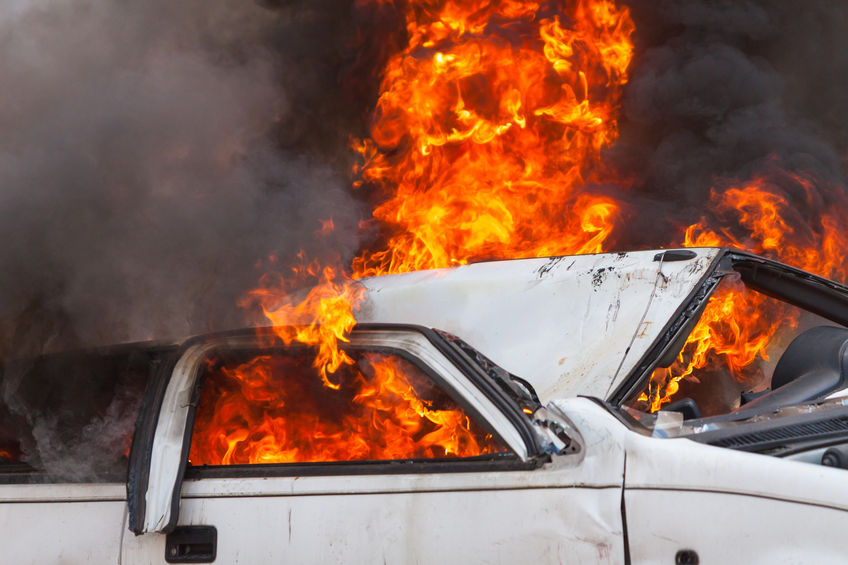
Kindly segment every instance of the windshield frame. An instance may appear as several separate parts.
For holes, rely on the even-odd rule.
[[[660,335],[630,373],[605,401],[618,409],[644,387],[653,372],[664,359],[677,354],[699,319],[709,299],[725,276],[738,275],[746,286],[765,295],[805,310],[848,328],[848,287],[835,281],[753,254],[725,247],[698,284],[667,323]]]

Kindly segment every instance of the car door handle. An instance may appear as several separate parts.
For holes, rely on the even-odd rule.
[[[217,529],[213,526],[178,526],[166,536],[165,551],[165,560],[169,563],[210,563],[215,561],[217,552]]]

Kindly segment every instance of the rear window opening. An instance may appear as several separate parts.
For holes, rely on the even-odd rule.
[[[395,352],[350,348],[346,350],[352,362],[328,377],[332,380],[326,385],[313,365],[314,352],[306,348],[291,348],[286,350],[219,351],[205,361],[200,381],[199,401],[194,420],[189,457],[191,466],[214,466],[360,461],[418,460],[442,460],[506,454],[509,448],[487,428],[471,415],[417,363]]]

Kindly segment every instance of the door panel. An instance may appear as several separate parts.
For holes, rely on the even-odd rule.
[[[2,563],[43,565],[49,564],[117,563],[123,534],[126,503],[123,499],[125,485],[2,485],[0,489],[0,532],[3,532]]]
[[[624,452],[620,437],[625,428],[594,402],[576,398],[560,405],[580,432],[582,449],[577,454],[554,456],[552,461],[537,469],[463,472],[244,478],[196,478],[182,482],[178,524],[215,526],[218,536],[217,561],[221,563],[435,563],[623,563],[624,555],[621,514]],[[148,533],[124,538],[125,564],[165,563],[165,534]]]
[[[685,439],[662,439],[629,433],[626,441],[627,457],[625,495],[628,534],[633,562],[675,562],[676,551],[694,550],[702,563],[845,563],[844,533],[848,527],[848,496],[845,492],[846,471],[827,467],[705,445]]]
[[[351,477],[322,477],[233,480],[228,489],[204,488],[204,480],[186,482],[180,513],[180,525],[214,525],[218,531],[218,563],[434,563],[562,563],[621,563],[623,558],[620,513],[620,485],[594,488],[573,488],[540,484],[538,472],[493,473],[478,474]],[[164,563],[164,534],[150,534],[127,540],[125,563]],[[350,490],[331,494],[328,487],[334,484]],[[313,494],[282,494],[287,491]],[[504,474],[509,475],[509,485],[505,484]]]
[[[646,489],[626,491],[626,500],[631,557],[634,563],[674,563],[677,552],[684,550],[696,551],[701,563],[756,563],[769,564],[790,563],[845,564],[844,533],[848,520],[848,512],[838,509],[761,497],[726,493]]]

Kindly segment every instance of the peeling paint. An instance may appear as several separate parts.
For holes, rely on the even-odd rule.
[[[597,288],[602,285],[605,280],[607,275],[605,266],[592,272],[592,285]]]
[[[568,257],[562,256],[557,257],[552,257],[548,259],[546,263],[536,269],[535,272],[540,280],[550,273],[560,263]],[[570,269],[574,263],[572,263],[566,270]]]

